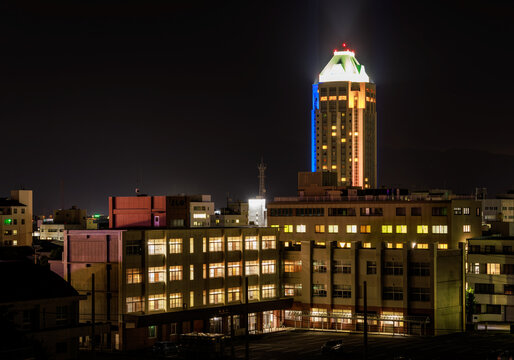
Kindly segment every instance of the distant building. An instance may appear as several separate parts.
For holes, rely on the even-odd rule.
[[[54,211],[53,220],[55,224],[78,225],[80,225],[81,230],[86,228],[87,209],[80,209],[73,205],[70,209],[60,209]]]
[[[376,86],[370,80],[363,66],[357,61],[354,51],[350,50],[343,43],[343,51],[335,50],[332,58],[319,75],[319,79],[312,85],[311,140],[311,172],[333,172],[336,176],[337,185],[365,188],[375,188],[377,184],[377,137]]]
[[[211,217],[214,213],[214,204],[211,200],[211,195],[188,195],[166,196],[144,196],[118,197],[109,197],[109,227],[113,229],[140,227],[165,228],[170,228],[209,227]]]
[[[78,357],[78,337],[90,334],[90,326],[79,326],[78,310],[79,296],[76,290],[59,276],[46,269],[28,262],[0,261],[0,274],[9,275],[0,277],[0,309],[2,322],[0,326],[4,330],[10,329],[12,340],[2,339],[9,346],[0,348],[0,357],[9,359],[24,358],[73,359]]]
[[[514,222],[514,192],[510,193],[505,194],[500,194],[494,199],[482,199],[483,214],[483,218],[485,223],[489,223],[497,221],[508,222]]]
[[[195,229],[103,230],[67,231],[63,255],[66,280],[89,299],[80,303],[80,318],[84,323],[91,319],[90,283],[91,275],[95,272],[97,281],[96,312],[98,321],[109,322],[113,330],[110,336],[104,335],[105,345],[124,350],[148,347],[156,341],[175,339],[178,334],[194,331],[228,333],[231,319],[237,335],[247,326],[251,332],[271,331],[279,328],[283,318],[283,309],[291,307],[292,299],[280,299],[280,253],[276,230],[268,228],[201,228]],[[245,280],[248,276],[249,314],[245,319]]]
[[[108,229],[109,227],[109,217],[107,216],[102,215],[98,214],[95,214],[87,218],[87,222],[86,228],[89,230],[95,230]]]
[[[468,241],[467,272],[466,280],[468,288],[473,290],[476,304],[474,309],[471,309],[473,315],[471,321],[481,330],[505,330],[509,331],[514,322],[514,223],[497,223],[492,223],[492,235],[471,237]]]
[[[0,246],[32,246],[32,216],[33,212],[32,201],[32,190],[12,190],[9,198],[0,198]]]
[[[266,199],[262,198],[257,198],[253,199],[249,199],[248,204],[248,223],[250,226],[267,227],[267,218]]]
[[[227,207],[219,210],[214,213],[211,217],[211,225],[217,227],[248,226],[248,202],[228,200]]]

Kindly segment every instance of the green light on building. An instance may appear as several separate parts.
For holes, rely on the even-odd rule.
[[[98,214],[94,214],[93,216],[94,218],[98,218],[101,216]]]
[[[11,225],[12,223],[12,219],[8,218],[4,220],[4,224],[7,225]]]

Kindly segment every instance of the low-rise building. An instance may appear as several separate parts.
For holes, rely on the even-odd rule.
[[[482,200],[483,216],[485,223],[489,223],[498,221],[507,222],[514,222],[514,194],[509,193],[505,194],[499,195],[494,199],[486,199]]]
[[[12,190],[9,198],[0,198],[0,246],[32,246],[32,216],[33,212],[32,203],[32,190]]]
[[[0,349],[0,358],[22,358],[77,359],[78,351],[79,337],[90,333],[90,326],[80,326],[78,320],[78,312],[79,294],[69,284],[56,274],[45,268],[27,262],[11,261],[0,261],[0,273],[7,276],[0,276],[0,301],[1,321],[11,320],[1,325],[5,331],[9,327],[11,333],[15,335],[9,345]]]
[[[115,330],[104,339],[115,349],[130,349],[150,346],[157,340],[168,340],[177,334],[194,331],[228,332],[231,327],[237,332],[248,326],[250,331],[268,331],[279,327],[283,319],[283,309],[291,307],[292,299],[280,299],[280,254],[276,229],[264,228],[203,228],[199,229],[163,229],[66,231],[63,257],[66,278],[80,293],[89,297],[80,304],[80,319],[84,322],[91,320],[91,275],[95,273],[97,294],[95,304],[98,321],[110,323]],[[245,278],[248,286],[249,314],[246,318],[245,297]]]

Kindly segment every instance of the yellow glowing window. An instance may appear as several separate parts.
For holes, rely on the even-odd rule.
[[[345,143],[346,141],[345,137],[344,139],[343,137],[341,140],[342,143]]]
[[[336,165],[332,165],[331,167],[332,169],[336,169],[338,167]]]
[[[382,233],[392,233],[393,231],[393,226],[391,225],[382,225]]]
[[[369,242],[365,242],[367,243],[363,243],[363,248],[371,248],[371,243]]]
[[[342,182],[345,182],[346,180],[345,176],[344,178],[343,176],[341,179]]]
[[[337,96],[329,96],[329,100],[337,100]]]
[[[338,233],[338,225],[328,225],[328,232],[331,233]]]
[[[404,234],[407,233],[407,225],[396,225],[396,233],[400,233]]]
[[[324,233],[325,231],[325,225],[315,225],[315,232],[318,233]]]
[[[293,225],[284,225],[284,232],[287,233],[292,233],[293,231]]]
[[[391,243],[386,243],[386,248],[393,248],[393,244]]]
[[[358,136],[358,132],[354,132],[354,136]]]
[[[329,147],[327,145],[323,145],[322,148],[322,149],[326,149]]]
[[[326,246],[326,243],[322,241],[316,241],[315,244],[317,246]]]
[[[402,249],[403,247],[403,243],[397,243],[396,246],[397,249]]]
[[[370,101],[370,97],[366,97],[366,101],[370,102],[368,101]]]
[[[349,132],[349,136],[352,136],[352,132]]]
[[[336,136],[337,134],[337,132],[332,132],[331,134],[332,136]]]
[[[322,96],[320,99],[320,101],[327,101],[327,97],[326,96]]]
[[[371,225],[361,225],[360,228],[360,232],[363,233],[370,233],[371,231]]]
[[[346,95],[341,95],[337,98],[340,100],[347,100],[347,99]]]
[[[346,232],[349,233],[357,233],[357,225],[347,225],[347,229]]]
[[[351,243],[349,242],[338,242],[338,247],[341,248],[349,248],[347,249],[351,248]]]
[[[272,228],[279,228],[279,225],[271,225]]]
[[[428,249],[428,244],[424,243],[420,243],[416,245],[416,248],[419,249]]]
[[[448,244],[444,243],[439,243],[438,245],[438,249],[448,249]]]
[[[352,162],[352,158],[351,159],[350,157],[349,162]]]
[[[322,169],[323,168],[325,170],[329,169],[328,168],[327,165],[323,165]]]
[[[417,225],[417,233],[420,234],[428,234],[428,225]]]
[[[365,178],[365,182],[368,182],[368,178]]]
[[[332,130],[336,130],[336,126],[334,124],[331,128]]]
[[[355,158],[354,161],[357,162],[358,162],[358,158]]]

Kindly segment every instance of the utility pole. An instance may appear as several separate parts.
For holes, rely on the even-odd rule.
[[[95,275],[93,272],[91,276],[92,283],[91,286],[91,339],[91,348],[93,352],[95,348]]]
[[[364,357],[363,355],[364,360],[367,360],[368,335],[368,331],[367,310],[367,282],[365,281],[363,282],[364,310],[364,334],[363,332],[364,338]]]
[[[249,302],[248,293],[248,276],[246,276],[245,279],[245,314],[246,318],[245,339],[245,360],[249,360],[249,330],[248,309],[248,300]]]

